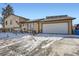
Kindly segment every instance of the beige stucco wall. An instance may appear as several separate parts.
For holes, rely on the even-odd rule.
[[[69,34],[73,34],[72,31],[73,30],[72,25],[72,20],[69,20],[69,24],[68,22],[69,28]]]
[[[6,28],[10,28],[19,27],[19,24],[16,23],[16,21],[19,22],[19,17],[18,17],[11,15],[9,17],[4,20],[4,27]],[[12,24],[10,24],[10,21],[12,21]],[[6,26],[6,22],[7,20],[7,24]]]
[[[42,25],[40,21],[39,24],[39,32],[42,32]]]
[[[37,34],[39,29],[38,26],[39,28],[38,23],[38,22],[35,22],[34,25],[34,29],[36,32]]]

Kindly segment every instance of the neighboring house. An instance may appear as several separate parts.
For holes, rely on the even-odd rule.
[[[11,31],[9,32],[16,31],[21,31],[19,22],[22,22],[20,21],[25,22],[29,20],[29,19],[19,16],[15,15],[12,15],[8,16],[8,17],[4,19],[3,24],[4,31]]]
[[[36,31],[36,33],[49,33],[62,34],[72,34],[72,20],[76,18],[71,17],[67,15],[51,16],[47,16],[46,18],[33,20],[33,21],[26,18],[24,18],[19,16],[13,15],[11,15],[7,17],[4,21],[4,28],[7,32],[7,30],[12,31],[16,31],[29,32]]]
[[[31,30],[35,30],[37,34],[38,33],[49,33],[62,34],[72,34],[72,20],[75,19],[75,18],[67,16],[68,15],[61,15],[57,16],[47,16],[46,18],[34,20],[34,21],[20,22],[21,26],[21,29],[25,29],[22,31],[31,32]]]

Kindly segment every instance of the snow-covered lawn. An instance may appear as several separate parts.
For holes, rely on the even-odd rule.
[[[34,36],[30,34],[26,33],[16,33],[18,34],[14,33],[0,33],[0,56],[58,56],[56,55],[62,56],[71,55],[69,56],[75,55],[73,56],[78,55],[79,55],[79,36],[77,35],[63,35],[49,34],[38,34]]]

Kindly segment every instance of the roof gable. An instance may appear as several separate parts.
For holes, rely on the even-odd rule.
[[[19,16],[13,14],[11,15],[10,15],[6,18],[4,20],[10,17],[14,16],[20,19],[18,20],[20,21],[28,21],[30,19]]]

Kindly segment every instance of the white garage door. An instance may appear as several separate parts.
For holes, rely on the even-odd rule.
[[[53,33],[64,34],[68,34],[68,23],[56,23],[52,24],[43,24],[42,32],[45,33]]]

